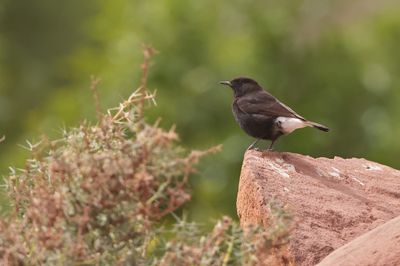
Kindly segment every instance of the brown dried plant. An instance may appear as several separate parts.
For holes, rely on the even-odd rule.
[[[219,146],[203,151],[186,151],[177,144],[178,137],[173,128],[166,130],[159,127],[159,123],[149,124],[144,119],[145,103],[155,103],[155,93],[147,92],[146,87],[150,59],[155,50],[145,45],[144,50],[143,76],[139,88],[117,107],[102,113],[97,93],[98,79],[92,79],[92,89],[99,121],[94,125],[84,122],[78,127],[64,131],[58,140],[44,139],[35,145],[29,144],[32,155],[23,169],[13,169],[5,181],[12,208],[10,215],[0,221],[0,265],[199,265],[258,264],[262,249],[272,250],[271,234],[256,230],[257,234],[243,233],[237,224],[227,217],[219,221],[211,233],[202,237],[194,224],[180,221],[169,231],[158,226],[158,221],[178,209],[191,198],[188,182],[195,165],[201,157],[219,150]],[[279,239],[287,238],[282,234]]]

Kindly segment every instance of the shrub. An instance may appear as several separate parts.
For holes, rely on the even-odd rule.
[[[97,124],[83,123],[78,127],[64,131],[58,140],[44,139],[35,145],[29,144],[32,155],[23,170],[13,170],[5,180],[7,190],[12,206],[11,214],[0,222],[0,256],[4,265],[206,265],[249,264],[267,260],[265,256],[278,247],[285,246],[286,230],[275,235],[258,227],[250,228],[244,233],[237,224],[227,217],[217,222],[211,233],[202,235],[199,226],[179,219],[170,229],[158,226],[160,219],[171,214],[190,199],[189,177],[199,159],[204,155],[218,151],[218,146],[205,151],[187,151],[177,144],[178,137],[173,128],[166,130],[160,128],[158,123],[150,124],[146,122],[143,115],[145,103],[154,101],[154,95],[145,90],[149,59],[154,50],[146,46],[142,80],[139,89],[117,108],[111,109],[104,115],[100,112],[94,80],[92,88],[96,101],[99,119]]]

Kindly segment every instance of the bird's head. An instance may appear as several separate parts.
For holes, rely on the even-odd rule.
[[[240,78],[235,78],[230,81],[221,81],[220,84],[226,85],[232,88],[234,92],[235,97],[239,97],[255,91],[262,90],[261,86],[254,80],[250,78],[244,77],[238,77]]]

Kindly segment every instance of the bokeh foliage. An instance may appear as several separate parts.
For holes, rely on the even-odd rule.
[[[0,39],[0,135],[6,135],[6,141],[0,144],[0,164],[2,173],[6,173],[9,165],[21,166],[26,153],[16,145],[26,139],[37,140],[42,133],[55,135],[64,127],[68,127],[85,118],[95,116],[90,93],[82,88],[89,87],[91,74],[102,78],[99,88],[102,107],[114,106],[124,96],[129,95],[138,85],[142,43],[152,43],[160,53],[153,59],[154,65],[149,77],[149,88],[158,89],[158,106],[151,111],[150,121],[162,116],[162,124],[168,127],[175,124],[184,144],[199,149],[222,143],[225,147],[219,155],[203,163],[200,168],[202,179],[194,179],[194,200],[191,204],[194,218],[201,220],[219,217],[221,213],[235,214],[234,204],[243,152],[251,141],[236,125],[230,112],[231,92],[216,83],[220,80],[242,75],[254,77],[272,93],[306,117],[331,127],[332,131],[327,135],[307,128],[282,139],[277,143],[276,149],[322,156],[366,157],[399,168],[398,160],[400,125],[398,118],[400,114],[400,51],[400,5],[395,1],[386,0],[326,1],[317,0],[289,1],[247,1],[241,0],[225,1],[153,1],[81,1],[73,0],[61,3],[48,0],[40,1],[4,0],[0,3],[1,34]]]

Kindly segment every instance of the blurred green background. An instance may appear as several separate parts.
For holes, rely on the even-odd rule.
[[[157,106],[149,111],[149,121],[162,117],[162,126],[168,128],[175,123],[184,145],[196,149],[202,149],[222,143],[224,148],[221,153],[205,159],[199,167],[199,172],[193,179],[194,198],[190,205],[190,214],[195,220],[206,221],[227,214],[236,217],[235,204],[238,181],[243,153],[252,140],[242,132],[235,123],[230,110],[232,94],[229,88],[218,85],[218,81],[240,76],[252,76],[272,93],[305,117],[329,126],[333,130],[328,134],[310,129],[300,130],[277,141],[276,149],[318,156],[363,157],[398,168],[400,145],[400,1],[346,0],[261,1],[229,0],[178,1],[80,0],[54,1],[1,0],[0,6],[0,136],[5,135],[6,139],[0,146],[0,174],[8,174],[8,166],[23,167],[27,152],[17,145],[29,140],[34,143],[43,134],[56,138],[61,128],[73,126],[84,119],[95,120],[95,110],[89,87],[91,74],[102,78],[99,88],[103,109],[117,105],[121,99],[128,96],[139,84],[142,43],[152,44],[159,52],[154,58],[149,78],[149,89],[158,89]]]

